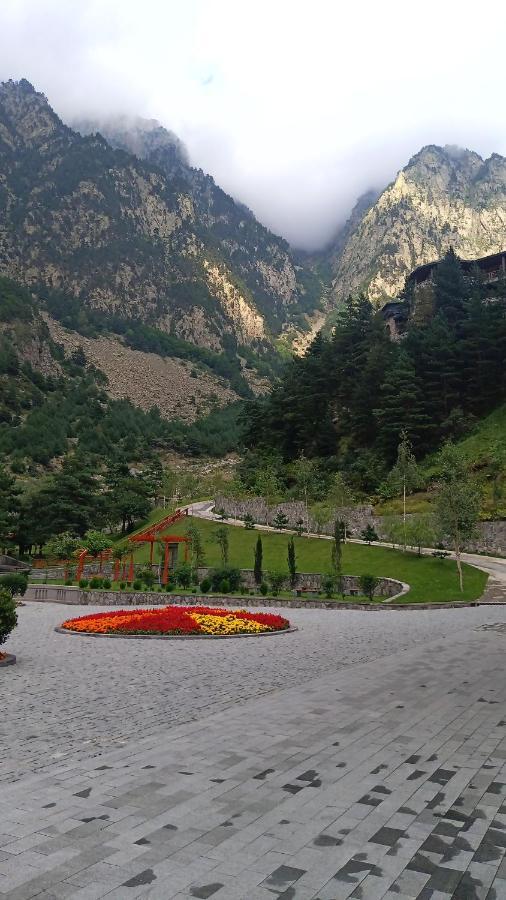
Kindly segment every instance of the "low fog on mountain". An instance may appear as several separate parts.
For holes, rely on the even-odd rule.
[[[357,197],[369,188],[382,188],[423,144],[454,144],[474,149],[483,156],[506,152],[506,130],[501,115],[504,81],[503,59],[504,7],[498,2],[486,2],[480,9],[480,20],[493,23],[482,40],[477,37],[475,18],[470,4],[426,2],[423,17],[411,15],[404,3],[392,0],[380,5],[367,1],[347,7],[323,0],[308,5],[301,2],[257,3],[248,7],[225,0],[209,3],[199,0],[186,4],[148,0],[141,5],[132,0],[91,0],[87,3],[64,0],[4,0],[0,9],[0,80],[25,77],[48,96],[65,121],[125,114],[154,118],[177,134],[187,146],[192,164],[213,175],[223,188],[250,207],[261,221],[296,245],[311,250],[326,244],[348,215]]]

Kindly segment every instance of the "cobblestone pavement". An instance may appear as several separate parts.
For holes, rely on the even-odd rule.
[[[305,683],[309,679],[444,635],[452,635],[456,626],[493,621],[498,614],[479,608],[433,611],[360,611],[282,610],[300,630],[294,634],[213,642],[126,641],[57,634],[53,628],[66,618],[90,611],[104,611],[104,607],[77,608],[58,604],[28,603],[19,610],[19,625],[5,646],[19,657],[17,666],[2,670],[2,685],[8,685],[0,719],[0,741],[8,750],[0,755],[0,782],[33,772],[59,761],[112,749],[134,736],[155,734],[172,725],[198,719],[231,704],[284,687]]]
[[[486,607],[460,610],[379,612],[293,610],[291,617],[301,630],[293,634],[218,642],[111,641],[54,634],[52,627],[68,614],[67,607],[26,604],[7,648],[18,654],[19,664],[1,671],[1,728],[3,783],[0,787],[0,895],[15,900],[158,898],[236,900],[356,900],[445,900],[502,900],[506,894],[506,681],[504,667],[506,607]]]

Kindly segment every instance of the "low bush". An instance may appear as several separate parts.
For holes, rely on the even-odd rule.
[[[89,585],[91,589],[98,589],[103,587],[103,577],[93,576],[90,581]]]
[[[189,589],[191,584],[192,578],[192,570],[190,564],[185,562],[179,564],[176,568],[174,572],[174,578],[177,584],[181,587],[185,589]]]
[[[210,591],[211,587],[211,581],[210,579],[206,577],[201,581],[200,585],[200,589],[203,593],[207,593]]]
[[[275,596],[277,596],[284,585],[285,577],[282,573],[273,572],[268,574],[268,578],[270,583],[272,594]]]
[[[135,580],[132,585],[133,590],[138,591],[140,591],[142,587],[142,582],[138,580]]]
[[[172,582],[168,582],[165,586],[165,590],[166,592],[170,592],[172,591],[174,586]]]
[[[112,588],[111,587],[111,580],[108,578],[104,578],[103,581],[103,588],[108,589]]]
[[[229,582],[229,591],[238,591],[241,586],[241,573],[239,569],[228,567],[223,567],[218,569],[214,569],[210,574],[211,586],[212,590],[217,592],[223,590],[221,585],[224,580]]]
[[[322,578],[321,587],[324,594],[327,599],[331,599],[334,592],[336,588],[336,578],[331,575],[327,575]]]
[[[223,593],[229,593],[231,589],[230,583],[229,579],[225,578],[220,582],[220,586],[219,590]]]
[[[0,589],[8,591],[12,596],[23,596],[26,591],[28,583],[28,577],[26,574],[18,573],[11,573],[0,576]]]
[[[138,573],[138,580],[142,582],[147,588],[152,588],[156,580],[156,576],[152,569],[149,567],[142,570]]]
[[[264,596],[266,596],[268,592],[268,585],[264,582],[263,581],[260,585],[260,593]]]
[[[0,590],[0,645],[5,642],[10,634],[17,624],[17,620],[16,603],[10,590],[2,587]]]
[[[126,586],[126,584],[123,580],[123,582],[120,582],[119,585],[120,590],[124,590]]]
[[[373,602],[374,595],[378,587],[380,582],[378,578],[369,574],[363,574],[359,579],[360,588],[363,594],[367,596],[370,602]]]
[[[72,586],[73,584],[73,579],[66,579],[65,581],[65,585],[68,586]]]
[[[89,580],[86,578],[81,578],[78,583],[79,587],[83,589],[89,586]]]

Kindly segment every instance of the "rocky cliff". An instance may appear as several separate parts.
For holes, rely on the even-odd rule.
[[[427,146],[418,153],[371,205],[369,195],[364,203],[365,211],[355,210],[351,220],[330,251],[334,276],[331,295],[333,303],[363,289],[377,306],[400,293],[406,277],[417,266],[441,258],[451,245],[461,258],[476,258],[506,249],[506,159],[496,154],[485,160],[473,151]]]
[[[262,227],[249,211],[222,192],[207,175],[190,168],[179,140],[153,122],[130,130],[116,124],[116,135],[82,135],[63,124],[46,101],[26,80],[0,85],[0,272],[25,284],[43,284],[80,300],[85,307],[106,311],[110,315],[142,321],[198,345],[219,350],[228,345],[264,347],[293,322],[303,323],[305,313],[318,303],[318,287],[312,275],[296,264],[287,243]]]

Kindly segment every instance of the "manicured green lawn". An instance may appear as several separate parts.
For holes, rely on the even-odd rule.
[[[469,601],[479,598],[484,591],[487,580],[486,574],[470,566],[464,566],[464,592],[460,593],[455,562],[425,557],[390,549],[356,544],[348,544],[343,547],[343,573],[357,575],[368,574],[393,578],[411,584],[411,589],[402,602],[422,602]],[[263,567],[265,572],[287,572],[287,534],[263,532],[225,525],[229,533],[229,565],[241,568],[253,568],[254,547],[259,533],[263,543]],[[298,572],[316,572],[325,573],[330,572],[331,542],[314,538],[295,537]],[[185,534],[190,521],[194,522],[200,530],[205,541],[206,565],[217,566],[221,564],[220,549],[211,538],[221,524],[189,517],[175,523],[167,533]],[[147,545],[138,549],[135,555],[136,562],[148,561],[149,549]]]

